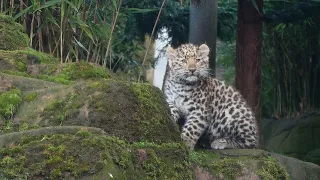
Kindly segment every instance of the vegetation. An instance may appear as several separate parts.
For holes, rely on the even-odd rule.
[[[301,113],[319,110],[319,97],[315,90],[318,89],[319,81],[319,53],[319,11],[320,3],[315,1],[306,2],[302,1],[288,1],[284,2],[276,1],[264,1],[264,18],[262,60],[262,92],[261,97],[262,115],[266,117],[273,117],[277,118],[294,116]],[[229,83],[234,84],[235,70],[234,64],[235,60],[235,38],[227,39],[221,38],[222,42],[218,46],[218,65],[225,67],[226,69],[224,76]],[[234,8],[235,1],[229,1],[225,7],[228,8],[230,13],[229,17],[235,17]],[[229,18],[227,22],[234,27],[235,22],[235,18]],[[235,32],[229,31],[225,31],[231,33],[230,37],[235,37]]]
[[[1,120],[1,119],[6,120],[11,119],[17,110],[19,106],[22,101],[22,95],[20,90],[18,89],[12,89],[9,91],[0,93],[0,122]]]
[[[153,37],[148,39],[146,34],[151,34],[154,24],[149,22],[155,22],[157,14],[161,6],[161,2],[153,0],[147,1],[118,1],[110,0],[94,1],[96,0],[86,1],[80,0],[62,1],[54,0],[49,2],[40,0],[30,1],[26,2],[22,1],[1,1],[2,13],[13,16],[15,20],[23,25],[23,27],[19,26],[18,30],[23,28],[29,36],[28,46],[40,51],[48,53],[60,59],[61,63],[84,60],[91,63],[99,64],[115,72],[120,71],[130,72],[135,71],[132,75],[137,76],[141,76],[141,72],[150,66],[154,66],[153,50],[146,46],[146,41],[150,42]],[[182,8],[177,1],[168,0],[159,22],[155,29],[154,36],[169,22],[173,11],[179,14]],[[147,50],[153,54],[145,57]]]

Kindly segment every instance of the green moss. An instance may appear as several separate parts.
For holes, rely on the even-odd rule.
[[[9,52],[12,54],[23,56],[21,55],[27,55],[27,59],[31,60],[32,59],[35,63],[39,64],[40,63],[49,63],[47,64],[54,63],[59,63],[58,59],[46,53],[41,52],[30,48],[25,48],[27,49],[11,51]]]
[[[284,167],[282,165],[281,166],[277,160],[271,157],[267,158],[265,158],[263,162],[262,168],[258,171],[258,175],[260,176],[262,180],[276,180],[280,179],[285,180],[289,180],[289,176]]]
[[[3,61],[3,65],[0,69],[5,70],[15,70],[21,72],[25,72],[27,71],[26,60],[27,57],[20,54],[16,54],[16,53],[10,51],[6,51],[0,50],[0,57]]]
[[[27,48],[23,50],[16,50],[8,51],[0,50],[0,57],[6,61],[14,64],[18,71],[22,72],[26,72],[26,63],[27,61],[31,61],[34,63],[32,64],[49,63],[59,63],[57,59],[50,55],[45,53],[40,52],[30,48]]]
[[[39,79],[47,81],[54,82],[62,84],[69,85],[74,83],[74,81],[70,80],[68,80],[68,77],[64,76],[66,75],[60,74],[55,76],[53,75],[42,75],[44,74],[35,75],[29,74],[25,72],[15,71],[9,70],[5,70],[1,72],[8,74],[13,75],[26,77]]]
[[[22,94],[20,90],[18,89],[11,89],[10,91],[1,93],[0,96],[0,116],[5,119],[9,119],[13,117],[13,115],[18,109],[18,107],[22,101]]]
[[[5,73],[15,75],[40,79],[48,81],[55,82],[63,84],[70,84],[74,83],[76,79],[99,78],[103,78],[107,79],[111,77],[111,73],[102,67],[97,65],[86,63],[71,63],[62,65],[58,64],[43,64],[39,67],[40,71],[39,74],[30,74],[26,73],[27,67],[25,62],[28,61],[26,56],[22,56],[25,54],[19,54],[23,51],[19,51],[20,53],[5,51],[0,51],[0,59],[2,56],[7,64],[3,71]],[[52,61],[48,59],[38,58],[42,61]],[[39,57],[36,54],[35,57]],[[0,69],[1,71],[1,66]]]
[[[0,36],[1,42],[5,42],[4,43],[0,43],[0,50],[11,50],[22,49],[28,47],[29,43],[29,39],[27,35],[26,34],[22,32],[23,27],[19,24],[14,22],[14,21],[11,17],[4,15],[0,14]]]
[[[104,68],[100,66],[94,64],[90,64],[85,62],[80,62],[82,63],[70,63],[65,66],[62,70],[62,74],[66,75],[67,76],[69,80],[74,80],[84,78],[84,79],[89,78],[95,77],[106,78],[106,79],[110,77],[110,73]]]
[[[79,131],[75,134],[78,136],[83,137],[85,137],[83,138],[88,137],[92,135],[89,131],[83,130]]]
[[[194,152],[194,151],[190,153],[189,157],[191,161],[192,162],[207,170],[212,175],[220,179],[228,179],[232,180],[239,176],[241,173],[243,165],[242,163],[243,159],[239,160],[238,158],[225,158],[211,151],[202,151]]]
[[[59,74],[55,76],[53,75],[54,76],[50,75],[45,75],[41,74],[36,76],[30,76],[38,79],[46,80],[47,81],[59,83],[68,85],[69,84],[73,84],[74,82],[75,81],[69,80],[69,78],[63,74]]]
[[[15,72],[16,71],[24,73],[28,72],[27,71],[27,62],[30,61],[34,61],[28,63],[30,64],[44,62],[52,63],[57,62],[56,59],[51,56],[47,54],[36,51],[32,49],[26,49],[24,50],[20,50],[8,51],[0,50],[0,59],[2,59],[3,64],[1,68],[0,66],[0,70],[5,71],[12,71],[11,74]],[[26,74],[22,75],[26,77]],[[22,74],[18,74],[16,75],[20,75]]]
[[[2,64],[0,68],[0,71],[10,74],[15,75],[34,78],[40,79],[48,81],[55,82],[63,84],[70,84],[74,83],[76,79],[99,78],[103,78],[107,79],[111,77],[114,77],[111,72],[102,67],[97,65],[84,62],[76,63],[60,64],[57,59],[47,54],[28,48],[29,49],[9,51],[0,50],[0,59],[3,59]],[[29,68],[27,73],[27,65],[36,65]]]
[[[25,77],[32,77],[30,75],[25,72],[16,71],[10,70],[6,70],[2,71],[3,73],[13,75]]]
[[[31,92],[23,96],[23,100],[29,102],[33,101],[37,96],[37,93],[35,92]]]
[[[62,125],[63,122],[66,116],[66,112],[64,108],[67,102],[63,100],[56,100],[52,102],[44,109],[44,113],[41,115],[44,116],[50,121],[55,121],[59,124]],[[53,123],[55,122],[50,122]]]
[[[241,173],[242,167],[244,166],[241,161],[238,161],[231,158],[224,158],[223,160],[215,162],[212,163],[210,167],[212,172],[214,176],[218,177],[222,177],[221,176],[227,179],[236,179]]]
[[[191,169],[191,165],[187,160],[187,149],[178,149],[174,147],[169,148],[165,146],[156,148],[147,147],[138,149],[115,137],[102,136],[98,135],[82,136],[77,135],[67,134],[62,134],[35,136],[25,136],[18,142],[13,142],[13,145],[0,149],[0,176],[4,178],[23,178],[32,179],[37,178],[54,179],[77,178],[98,179],[102,177],[109,177],[111,176],[117,179],[193,179],[193,174]]]
[[[245,178],[253,174],[258,176],[262,179],[284,179],[288,180],[288,175],[283,166],[276,160],[270,156],[261,154],[257,156],[252,153],[246,155],[242,154],[245,151],[239,152],[237,156],[236,154],[231,155],[219,154],[211,151],[205,150],[200,151],[196,151],[190,152],[189,158],[191,162],[199,166],[207,171],[212,175],[218,179],[228,179],[232,180],[240,177]],[[233,151],[236,153],[238,151]]]
[[[165,100],[163,94],[159,89],[152,86],[148,84],[142,83],[132,83],[130,87],[132,88],[133,93],[138,99],[140,103],[139,111],[135,117],[141,122],[141,127],[143,131],[142,137],[146,139],[158,139],[155,137],[162,137],[165,133],[166,137],[164,138],[172,139],[177,142],[181,139],[178,134],[177,135],[178,130],[176,125],[171,122],[169,109],[167,108]],[[171,126],[164,133],[162,128],[160,132],[159,126],[164,126],[162,125],[166,125]]]
[[[25,122],[17,124],[12,122],[13,121],[5,121],[5,122],[0,128],[0,135],[3,134],[14,132],[18,132],[27,130],[39,128],[39,126],[34,124],[25,123]]]
[[[155,88],[146,84],[131,84],[115,80],[94,79],[84,81],[80,81],[74,85],[74,95],[69,94],[67,98],[59,99],[59,106],[52,106],[52,103],[45,107],[40,116],[42,120],[37,122],[42,126],[74,125],[98,127],[104,130],[107,134],[120,137],[129,142],[152,142],[157,143],[180,142],[180,137],[178,127],[171,122],[168,109],[162,93]],[[62,124],[59,119],[63,119]]]

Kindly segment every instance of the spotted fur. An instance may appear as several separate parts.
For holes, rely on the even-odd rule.
[[[232,87],[210,76],[210,69],[208,68],[209,60],[209,50],[208,46],[204,44],[199,47],[191,44],[185,44],[175,49],[170,47],[167,49],[168,65],[168,69],[164,83],[163,90],[170,108],[173,120],[177,123],[180,117],[186,120],[182,127],[181,134],[182,138],[192,150],[201,136],[207,137],[210,141],[210,145],[212,149],[238,148],[253,148],[258,146],[258,138],[257,125],[253,113],[239,92]]]

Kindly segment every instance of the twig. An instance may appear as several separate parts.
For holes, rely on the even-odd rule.
[[[163,2],[160,9],[158,13],[157,19],[156,20],[151,34],[149,44],[148,44],[146,52],[143,60],[142,67],[143,68],[146,61],[146,59],[149,49],[151,45],[152,40],[154,33],[156,27],[161,14],[163,8],[166,1],[167,0],[163,0]],[[139,73],[138,81],[139,83],[142,75],[142,72]]]
[[[110,47],[113,33],[116,23],[119,12],[121,7],[122,1],[123,0],[120,0],[119,3],[118,9],[116,11],[116,15],[112,25],[112,29],[111,30],[109,39],[107,49],[105,56],[104,62],[106,62],[108,56],[109,50],[110,52]],[[110,71],[111,69],[111,58],[110,60]]]

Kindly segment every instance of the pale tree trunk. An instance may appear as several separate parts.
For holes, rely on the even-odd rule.
[[[256,116],[259,129],[260,133],[261,106],[261,60],[262,38],[262,27],[263,23],[261,13],[262,15],[263,0],[255,0],[258,7],[259,11],[255,8],[251,0],[238,0],[238,18],[237,33],[236,56],[236,88],[239,90],[253,110]]]
[[[191,0],[190,11],[190,17],[189,38],[189,42],[198,45],[202,45],[200,44],[206,43],[210,49],[209,65],[211,69],[215,70],[216,47],[217,27],[217,0]]]

